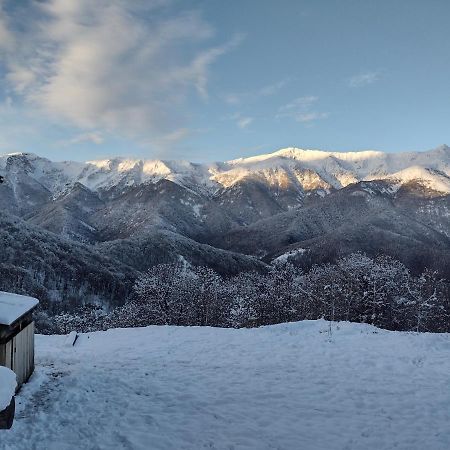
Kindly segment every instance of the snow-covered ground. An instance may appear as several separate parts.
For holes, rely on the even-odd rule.
[[[35,375],[19,394],[16,421],[11,431],[0,432],[0,450],[41,449],[229,449],[378,449],[433,450],[450,448],[450,335],[440,335],[388,332],[364,325],[343,323],[333,325],[331,337],[325,321],[306,321],[247,330],[168,327],[150,327],[142,329],[120,329],[81,335],[73,348],[66,345],[64,336],[37,336],[37,367]]]

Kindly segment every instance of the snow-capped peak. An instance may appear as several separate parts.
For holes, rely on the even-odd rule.
[[[186,161],[173,161],[116,157],[108,159],[94,160],[81,163],[68,161],[62,162],[54,162],[31,153],[10,153],[0,157],[0,174],[14,169],[15,173],[26,167],[26,172],[54,194],[63,191],[69,185],[79,182],[93,190],[106,190],[119,186],[123,188],[165,179],[193,189],[209,189],[213,192],[218,187],[227,188],[249,177],[256,178],[261,182],[283,186],[287,180],[308,191],[308,187],[304,182],[306,173],[308,178],[315,177],[314,186],[330,186],[339,188],[358,181],[380,179],[389,179],[401,183],[413,180],[423,180],[428,187],[446,193],[450,193],[450,147],[443,145],[433,150],[422,152],[388,153],[370,150],[355,152],[336,152],[306,149],[291,147],[278,150],[272,153],[237,159],[222,163],[197,164]]]
[[[450,192],[450,183],[446,178],[450,177],[450,148],[444,145],[434,150],[426,152],[388,153],[370,150],[355,152],[333,152],[317,150],[302,149],[293,147],[281,149],[275,152],[252,157],[233,160],[227,163],[227,170],[222,169],[214,173],[214,179],[225,187],[229,186],[257,173],[261,175],[270,177],[275,169],[281,170],[298,179],[298,174],[307,171],[313,172],[326,183],[336,188],[340,188],[352,183],[365,180],[384,179],[394,178],[401,183],[411,181],[416,175],[418,180],[424,179],[428,187],[447,193]],[[415,170],[407,170],[413,166]]]

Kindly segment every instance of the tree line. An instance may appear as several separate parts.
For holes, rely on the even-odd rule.
[[[162,264],[152,267],[136,281],[132,295],[124,305],[107,312],[93,305],[85,305],[74,312],[57,314],[51,318],[42,312],[38,317],[39,331],[46,333],[66,333],[73,330],[83,332],[118,327],[135,327],[151,325],[205,326],[226,327],[254,327],[285,322],[322,318],[332,321],[349,321],[373,324],[378,327],[394,330],[425,332],[450,332],[450,284],[428,268],[420,276],[413,276],[401,262],[386,256],[372,258],[360,253],[355,253],[328,264],[313,266],[307,273],[287,262],[275,264],[266,273],[244,272],[230,278],[223,278],[212,269],[205,267],[190,267],[185,264]]]

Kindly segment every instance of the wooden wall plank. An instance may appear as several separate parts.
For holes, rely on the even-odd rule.
[[[34,369],[34,322],[33,321],[4,345],[2,350],[0,347],[0,356],[3,355],[4,364],[0,362],[2,364],[14,371],[17,376],[18,386],[26,382],[31,375]]]

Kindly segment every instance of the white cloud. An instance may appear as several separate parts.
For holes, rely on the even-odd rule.
[[[242,97],[240,94],[230,93],[231,94],[227,94],[223,97],[225,102],[230,105],[236,105],[240,103],[242,99]]]
[[[286,78],[275,83],[262,87],[257,93],[260,96],[270,96],[275,94],[280,90],[289,82]]]
[[[317,120],[326,118],[330,115],[328,113],[320,112],[310,112],[308,113],[300,113],[295,117],[296,121],[303,123],[313,122]]]
[[[253,117],[241,115],[243,114],[239,112],[237,112],[225,118],[227,120],[232,120],[236,125],[238,127],[241,129],[245,129],[251,125],[253,123],[254,119]]]
[[[195,11],[168,16],[162,13],[167,2],[159,0],[127,2],[123,0],[49,0],[41,2],[31,2],[23,17],[13,17],[20,25],[8,24],[5,19],[0,20],[0,38],[8,36],[9,48],[3,47],[2,56],[7,68],[5,79],[9,90],[31,108],[37,108],[59,121],[63,120],[89,132],[94,129],[134,136],[167,136],[183,127],[185,116],[183,110],[187,96],[193,91],[205,99],[208,95],[209,68],[216,60],[240,42],[238,37],[223,45],[212,46],[207,44],[214,37],[214,31]]]
[[[251,117],[242,117],[237,120],[237,124],[239,128],[244,129],[248,127],[253,121],[254,119]]]
[[[178,142],[183,140],[188,137],[194,132],[188,128],[179,128],[165,135],[160,137],[159,140],[160,145],[165,148],[168,146],[173,145]]]
[[[63,145],[71,145],[83,143],[92,143],[98,145],[102,144],[104,142],[104,138],[102,134],[98,132],[91,132],[87,133],[83,133],[73,137],[73,138],[67,141],[62,142]]]
[[[284,113],[291,114],[291,112],[304,111],[309,109],[318,101],[318,97],[314,96],[303,96],[305,97],[300,97],[285,105],[280,108],[279,112],[282,114]]]
[[[330,113],[313,110],[319,99],[315,96],[305,96],[303,97],[299,97],[287,104],[280,107],[276,118],[290,118],[300,123],[310,124],[318,120],[327,118]]]
[[[380,71],[369,71],[371,72],[366,72],[355,75],[348,79],[348,85],[351,87],[360,87],[369,85],[374,83],[379,80],[381,75]]]
[[[158,150],[158,154],[162,156],[164,155],[172,157],[172,155],[176,153],[176,145],[185,141],[195,135],[202,134],[208,131],[208,129],[196,128],[181,127],[160,135],[154,136],[139,141],[140,146],[145,147],[152,147]]]
[[[230,105],[235,105],[239,104],[243,102],[249,102],[254,101],[262,97],[266,97],[274,95],[286,85],[290,80],[288,79],[283,79],[278,81],[271,84],[266,85],[257,90],[248,92],[234,93],[228,93],[223,96],[223,100]]]

